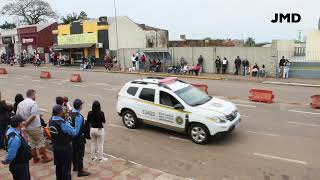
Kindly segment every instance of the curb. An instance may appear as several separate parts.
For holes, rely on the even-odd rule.
[[[269,81],[265,81],[261,83],[263,84],[267,84],[282,85],[296,86],[305,87],[313,87],[320,88],[320,85],[311,84],[297,83],[293,83],[279,82]]]

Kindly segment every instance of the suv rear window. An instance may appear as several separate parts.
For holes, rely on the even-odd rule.
[[[129,87],[127,91],[127,93],[133,96],[135,96],[138,90],[138,87]]]
[[[144,88],[143,88],[140,94],[139,98],[147,101],[154,102],[155,96],[155,91],[154,89]]]

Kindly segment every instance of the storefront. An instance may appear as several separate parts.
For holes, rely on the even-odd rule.
[[[57,29],[52,32],[55,36],[54,40],[55,44],[51,49],[59,54],[60,58],[72,64],[81,63],[83,57],[88,58],[95,58],[97,63],[103,63],[103,59],[106,52],[109,48],[108,33],[108,23],[105,21],[89,21],[75,22],[70,24],[64,25],[59,25]]]

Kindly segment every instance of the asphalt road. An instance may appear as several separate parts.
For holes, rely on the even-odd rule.
[[[9,71],[9,75],[0,75],[0,90],[2,94],[2,98],[13,102],[15,94],[20,93],[24,94],[27,89],[34,88],[38,93],[37,101],[45,115],[48,118],[56,96],[68,96],[70,100],[81,98],[86,102],[84,108],[84,116],[91,107],[91,103],[95,100],[100,100],[108,121],[105,148],[106,153],[173,174],[188,178],[206,180],[243,180],[278,180],[320,180],[320,159],[317,155],[320,151],[320,117],[320,111],[311,109],[309,105],[311,95],[319,94],[320,88],[282,86],[240,81],[232,81],[184,79],[185,81],[195,83],[203,83],[209,85],[209,94],[235,102],[243,116],[242,125],[228,137],[223,139],[213,139],[211,143],[204,146],[193,144],[186,136],[154,127],[146,126],[137,130],[131,130],[124,128],[115,108],[117,99],[117,93],[124,83],[142,77],[137,75],[95,72],[81,72],[70,69],[50,70],[53,78],[49,80],[39,79],[41,69],[29,67],[21,68],[4,66]],[[274,91],[276,98],[273,104],[254,103],[247,100],[248,91],[252,88],[270,89]],[[69,78],[71,73],[80,73],[85,82],[79,83],[70,83]]]

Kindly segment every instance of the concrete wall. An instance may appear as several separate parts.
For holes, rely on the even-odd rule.
[[[132,20],[125,16],[120,16],[122,17],[117,17],[118,31],[118,37],[119,43],[118,45],[119,49],[142,48],[147,48],[148,40],[153,43],[153,46],[157,48],[167,48],[169,43],[168,36],[168,31],[144,30],[134,22]],[[116,50],[117,48],[117,42],[116,23],[114,18],[111,18],[108,20],[110,25],[109,28],[109,40],[110,50]]]
[[[169,48],[169,51],[172,57],[173,63],[179,63],[182,56],[187,60],[189,65],[193,65],[196,64],[199,56],[202,55],[204,59],[204,68],[205,72],[210,73],[215,73],[215,66],[214,61],[218,55],[222,58],[225,57],[229,60],[228,72],[234,73],[235,69],[234,61],[237,56],[240,56],[241,60],[246,59],[250,62],[250,66],[253,66],[255,62],[261,67],[264,63],[270,76],[275,76],[276,69],[276,61],[272,56],[272,48],[250,47],[179,47],[175,48]],[[133,48],[129,49],[119,49],[119,57],[121,65],[126,68],[131,67],[132,65],[130,60],[133,53],[136,53],[137,51],[141,51],[144,49]],[[155,51],[160,49],[154,49]],[[166,48],[162,50],[167,50]]]
[[[184,57],[188,61],[189,65],[193,65],[197,63],[197,60],[201,54],[204,59],[204,66],[205,72],[211,73],[215,73],[215,66],[214,62],[217,56],[220,56],[221,59],[225,57],[227,58],[229,62],[228,72],[232,74],[235,70],[234,60],[239,55],[242,60],[246,59],[250,62],[250,66],[253,66],[256,62],[260,67],[264,64],[269,71],[270,71],[270,75],[273,75],[274,67],[275,62],[271,58],[271,48],[249,47],[197,47],[191,48],[193,47],[179,47],[177,48],[170,48],[171,53],[174,61],[176,63],[180,61],[181,57]]]
[[[145,48],[146,43],[146,39],[145,34],[142,29],[127,17],[117,17],[118,25],[118,31],[119,49],[128,48]],[[110,50],[116,50],[117,48],[116,24],[114,18],[111,18],[113,19],[109,21],[110,26],[109,27],[109,40]]]
[[[313,30],[307,34],[306,51],[306,61],[319,62],[320,62],[320,30]]]

